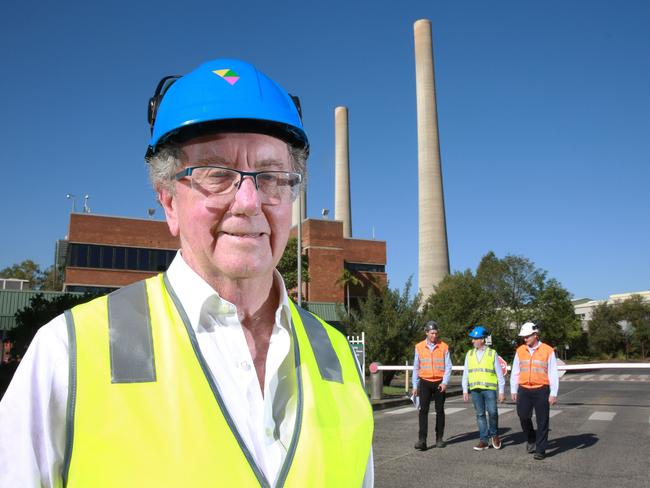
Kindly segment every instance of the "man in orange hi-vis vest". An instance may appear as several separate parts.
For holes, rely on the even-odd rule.
[[[534,453],[534,459],[539,460],[544,459],[548,440],[550,406],[556,403],[559,385],[559,381],[556,358],[553,348],[539,340],[538,328],[533,322],[526,322],[520,329],[519,336],[524,338],[524,343],[517,348],[513,364],[511,378],[511,390],[512,398],[517,404],[517,411],[523,431],[527,438],[527,453]],[[537,419],[537,431],[533,428],[532,417],[533,408]]]
[[[419,395],[419,431],[418,442],[414,445],[415,449],[426,450],[427,446],[428,420],[429,407],[432,398],[434,399],[436,412],[436,442],[435,447],[444,448],[446,445],[443,439],[445,423],[444,405],[446,394],[446,388],[450,378],[452,367],[448,345],[439,339],[437,322],[433,321],[428,321],[425,326],[426,339],[416,345],[415,351],[413,373],[413,395]]]

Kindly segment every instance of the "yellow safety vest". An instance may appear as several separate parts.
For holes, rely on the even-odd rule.
[[[66,312],[69,339],[70,377],[67,419],[67,443],[62,476],[65,487],[118,487],[270,487],[276,480],[267,480],[237,431],[202,356],[192,327],[166,276],[162,274],[127,287]],[[371,446],[373,431],[372,411],[350,345],[342,334],[310,313],[291,304],[297,403],[294,432],[275,487],[357,487],[362,484]]]
[[[469,390],[476,389],[496,390],[498,385],[498,379],[494,365],[495,355],[496,353],[492,348],[486,347],[479,363],[475,348],[472,348],[467,354],[468,382],[468,386]]]

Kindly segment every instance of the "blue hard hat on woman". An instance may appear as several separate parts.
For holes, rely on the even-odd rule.
[[[224,131],[231,132],[251,132],[267,134],[285,141],[295,147],[308,150],[309,144],[303,127],[299,100],[288,93],[276,83],[249,63],[234,59],[217,59],[203,64],[184,76],[169,76],[162,79],[150,101],[148,117],[151,129],[151,137],[146,157],[153,155],[160,146],[167,142],[180,142],[209,133]]]
[[[469,332],[469,337],[473,339],[479,339],[484,338],[488,336],[488,333],[486,329],[482,326],[476,326]]]

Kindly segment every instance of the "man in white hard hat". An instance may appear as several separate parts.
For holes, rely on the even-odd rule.
[[[550,406],[556,403],[559,385],[559,379],[556,358],[553,348],[539,340],[538,326],[531,322],[526,322],[520,329],[519,335],[525,342],[517,348],[513,363],[511,378],[511,389],[512,399],[517,405],[517,411],[523,431],[527,438],[527,453],[534,453],[534,459],[541,460],[545,458],[548,439]],[[537,419],[537,431],[533,428],[532,417],[533,408]]]

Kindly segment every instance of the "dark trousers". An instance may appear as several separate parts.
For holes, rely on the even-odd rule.
[[[444,406],[446,394],[438,389],[442,381],[431,382],[420,378],[418,384],[418,394],[420,399],[419,422],[419,440],[426,440],[428,431],[428,416],[431,399],[433,398],[435,402],[436,420],[436,439],[443,437],[445,424],[445,417]]]
[[[517,413],[520,419],[521,426],[528,443],[536,443],[536,453],[545,453],[548,441],[549,423],[549,416],[550,406],[548,401],[550,392],[550,388],[547,386],[532,389],[524,388],[520,386],[518,390],[517,403]],[[532,421],[532,414],[534,408],[537,421],[537,432],[535,431]]]

